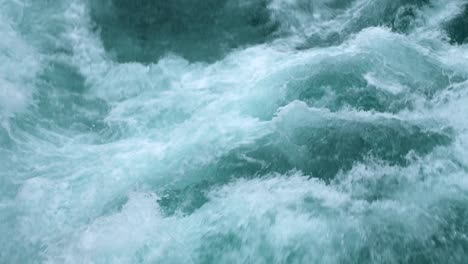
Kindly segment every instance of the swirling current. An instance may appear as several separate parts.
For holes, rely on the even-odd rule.
[[[0,263],[357,263],[468,263],[468,0],[53,0],[0,0]]]

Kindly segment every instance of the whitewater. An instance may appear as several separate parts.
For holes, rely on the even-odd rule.
[[[427,263],[468,263],[468,0],[34,0],[0,0],[0,263],[113,263]]]

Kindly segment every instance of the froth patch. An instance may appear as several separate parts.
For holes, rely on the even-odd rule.
[[[37,73],[40,69],[40,64],[38,57],[33,48],[28,45],[10,24],[8,20],[6,21],[0,16],[0,30],[3,39],[0,43],[0,59],[2,62],[0,65],[0,118],[10,117],[19,111],[23,110],[31,101],[34,88],[34,79]]]

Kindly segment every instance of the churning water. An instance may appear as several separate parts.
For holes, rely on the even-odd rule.
[[[45,0],[0,0],[0,263],[426,263],[468,263],[468,0]]]

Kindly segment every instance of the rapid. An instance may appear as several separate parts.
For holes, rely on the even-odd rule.
[[[0,263],[330,263],[466,263],[468,256],[468,0],[17,0],[0,0]]]

